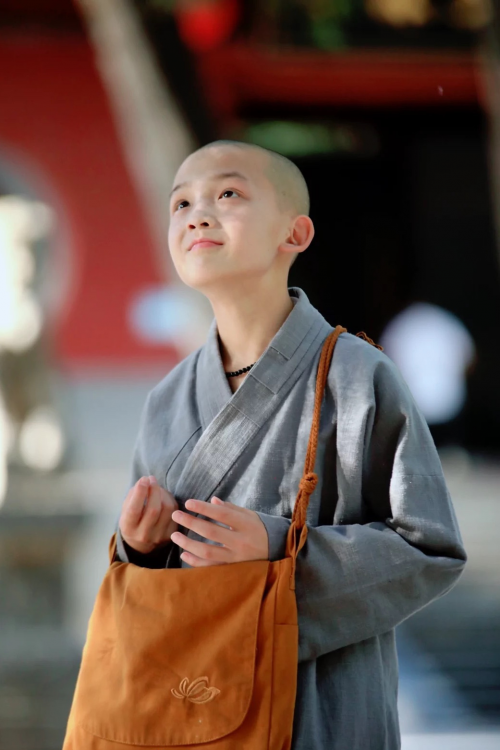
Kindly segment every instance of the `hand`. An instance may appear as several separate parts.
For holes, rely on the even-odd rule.
[[[146,477],[141,477],[135,485],[131,488],[124,501],[120,518],[119,525],[122,537],[127,544],[140,553],[147,554],[155,549],[163,546],[170,541],[171,535],[178,527],[177,523],[172,520],[172,514],[178,507],[177,501],[171,493],[159,486],[153,475]]]
[[[180,546],[184,551],[179,557],[191,566],[197,567],[252,560],[269,559],[268,537],[266,527],[256,512],[213,497],[210,504],[196,499],[188,499],[184,505],[189,510],[212,519],[214,523],[178,510],[172,514],[172,520],[211,541],[220,543],[224,546],[217,546],[194,540],[177,531],[172,534],[172,541]],[[229,528],[218,525],[223,524]]]

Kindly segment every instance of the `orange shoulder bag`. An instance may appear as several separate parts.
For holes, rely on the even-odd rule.
[[[62,750],[117,750],[117,743],[123,743],[123,750],[180,747],[204,750],[290,750],[297,685],[298,631],[295,579],[296,557],[307,539],[306,510],[318,478],[314,471],[321,404],[334,346],[344,328],[337,326],[325,340],[318,368],[313,417],[306,459],[287,539],[285,558],[277,561],[259,560],[196,568],[148,569],[115,560],[116,532],[109,542],[110,565],[99,588],[89,624]]]

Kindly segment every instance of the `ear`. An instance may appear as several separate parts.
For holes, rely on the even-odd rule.
[[[294,218],[292,223],[289,228],[288,236],[279,246],[280,251],[288,253],[294,253],[303,252],[310,244],[314,236],[315,231],[313,223],[309,216],[305,215],[299,215]]]

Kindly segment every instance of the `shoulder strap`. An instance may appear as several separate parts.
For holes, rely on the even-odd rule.
[[[361,331],[356,334],[357,337],[361,338],[376,348],[381,351],[384,351],[383,347],[380,345],[374,342],[364,331]]]
[[[324,343],[318,367],[312,425],[308,445],[303,475],[299,484],[299,491],[295,502],[292,520],[297,530],[302,529],[306,521],[306,515],[310,496],[314,490],[318,481],[318,477],[314,471],[317,447],[321,407],[326,383],[334,349],[340,334],[348,330],[339,325],[329,334]]]

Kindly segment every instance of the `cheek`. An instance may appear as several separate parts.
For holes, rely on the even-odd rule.
[[[176,219],[173,215],[170,220],[168,234],[168,242],[170,250],[175,252],[179,247],[181,240],[181,235],[180,228]]]
[[[264,211],[255,210],[249,211],[241,210],[243,211],[237,211],[226,217],[224,222],[226,230],[231,237],[240,244],[250,247],[255,253],[256,245],[261,246],[263,241],[269,239],[270,233],[270,229],[268,217]]]
[[[275,223],[266,211],[262,211],[254,217],[250,225],[250,229],[253,247],[258,249],[258,255],[262,258],[268,259],[273,255],[278,244],[278,238]]]

